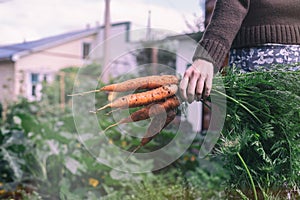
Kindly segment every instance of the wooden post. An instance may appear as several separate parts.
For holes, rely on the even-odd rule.
[[[151,57],[152,63],[152,71],[154,75],[157,75],[158,73],[158,48],[154,47],[152,47],[152,54],[151,52],[152,59]]]
[[[59,74],[60,78],[60,107],[62,112],[66,111],[65,110],[65,74],[64,72],[60,72]]]
[[[3,123],[4,122],[6,122],[7,118],[8,106],[8,104],[5,98],[2,103],[2,111],[1,115]]]
[[[104,57],[103,57],[102,76],[102,80],[104,83],[108,83],[109,79],[110,73],[108,66],[108,65],[110,61],[110,55],[109,51],[110,51],[109,43],[108,39],[110,35],[110,31],[111,27],[110,22],[110,0],[105,0],[105,12],[104,21],[105,19],[104,25],[105,23],[104,30],[104,42],[103,51]]]
[[[149,10],[148,13],[148,21],[147,25],[146,40],[147,42],[151,40],[151,10]]]

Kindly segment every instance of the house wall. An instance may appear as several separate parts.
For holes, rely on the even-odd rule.
[[[83,43],[86,42],[93,43],[95,39],[95,36],[91,36],[89,37],[83,38],[70,42],[30,54],[22,57],[17,60],[15,65],[16,71],[15,84],[16,82],[14,93],[18,95],[26,96],[30,100],[39,100],[41,96],[40,89],[41,91],[41,83],[44,79],[48,82],[51,82],[54,78],[56,73],[61,69],[72,66],[81,66],[85,64],[85,60],[83,58]],[[32,74],[38,74],[38,83],[34,83],[33,82],[32,78]],[[32,88],[33,84],[35,84],[36,95],[32,95]],[[20,80],[25,80],[21,85]]]
[[[193,40],[187,37],[184,38],[177,41],[176,56],[177,54],[176,61],[176,72],[182,76],[183,76],[185,71],[192,61],[193,54],[195,50],[197,43]],[[188,105],[187,112],[187,116],[186,120],[192,125],[193,129],[193,131],[197,132],[201,131],[202,125],[202,104],[203,103],[194,101],[193,103]]]
[[[91,60],[98,63],[104,64],[104,55],[103,51],[106,44],[107,46],[107,52],[108,50],[107,59],[108,67],[106,68],[108,77],[115,77],[125,73],[132,72],[136,66],[136,58],[129,51],[136,46],[130,43],[130,38],[129,27],[126,25],[119,25],[117,26],[111,26],[110,37],[104,42],[104,31],[103,29],[98,32],[97,37],[93,51],[91,55]]]
[[[14,88],[14,76],[15,72],[14,68],[14,64],[13,62],[5,61],[1,61],[0,64],[0,72],[1,76],[0,83],[0,102],[4,102],[8,103],[12,101],[15,97],[13,94]]]
[[[95,38],[93,37],[88,37],[70,42],[44,50],[30,54],[20,58],[16,63],[17,70],[27,70],[49,71],[54,72],[58,71],[63,68],[71,66],[81,66],[84,64],[84,60],[82,56],[82,46],[84,42],[93,42]]]
[[[91,49],[93,48],[92,45],[94,42],[95,37],[87,37],[79,40],[76,40],[63,45],[57,46],[38,53],[40,57],[41,56],[46,56],[53,61],[57,61],[58,62],[52,64],[51,69],[56,68],[56,71],[68,65],[80,66],[84,64],[83,51],[83,43],[90,43],[91,45]],[[55,60],[52,59],[55,58]]]
[[[189,39],[185,40],[179,40],[178,43],[177,51],[176,64],[177,73],[183,75],[185,71],[189,64],[191,64],[192,60],[192,57],[195,50],[195,41],[190,40],[192,39]]]

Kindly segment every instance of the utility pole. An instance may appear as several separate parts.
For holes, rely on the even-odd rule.
[[[151,33],[151,10],[149,10],[148,13],[147,30],[146,37],[146,41],[148,42],[152,42],[151,47],[152,45],[151,52],[151,59],[152,63],[151,64],[152,68],[152,72],[154,75],[158,74],[158,49],[155,45],[152,40],[153,39]]]
[[[102,76],[102,80],[104,83],[108,83],[110,74],[109,66],[108,65],[110,62],[110,47],[108,39],[110,35],[111,24],[110,19],[110,0],[105,0],[105,10],[104,15],[105,13],[104,20],[104,40],[103,53],[103,57]]]
[[[147,28],[146,37],[146,41],[150,41],[151,37],[151,10],[149,10],[148,13],[148,17]]]
[[[153,75],[157,75],[158,73],[158,53],[159,53],[158,51],[159,49],[153,45],[152,50],[151,56],[152,58],[151,57],[152,63],[151,62],[152,70]]]

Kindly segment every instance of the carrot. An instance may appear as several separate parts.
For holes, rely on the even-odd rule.
[[[127,158],[126,161],[128,160],[131,155],[132,155],[138,150],[142,147],[149,143],[152,139],[160,133],[163,128],[164,128],[172,122],[176,116],[176,112],[174,110],[170,110],[167,114],[167,116],[165,120],[162,119],[166,116],[162,115],[158,115],[153,118],[144,136],[141,140],[139,145],[133,150]]]
[[[109,126],[104,130],[104,132],[108,130],[110,128],[118,125],[121,124],[133,122],[149,119],[151,115],[152,116],[158,115],[164,112],[166,112],[170,110],[170,109],[174,109],[178,107],[180,105],[180,101],[179,100],[176,96],[172,96],[172,97],[166,99],[165,101],[159,102],[157,104],[153,103],[134,112],[129,116],[121,120],[116,123]]]
[[[174,84],[170,84],[172,85],[165,85],[155,89],[139,93],[131,94],[121,97],[120,97],[116,99],[110,103],[96,110],[96,112],[104,109],[109,107],[112,108],[125,108],[129,107],[130,108],[142,106],[147,105],[151,103],[159,101],[169,97],[175,95],[178,89],[178,86]]]
[[[108,85],[103,87],[98,90],[103,91],[108,91],[123,92],[135,90],[140,89],[152,89],[157,88],[164,85],[171,84],[178,84],[178,79],[176,76],[172,75],[163,75],[159,76],[149,76],[132,79],[119,83]]]
[[[146,133],[142,139],[140,143],[141,143],[140,146],[143,146],[150,142],[156,135],[160,133],[160,131],[172,122],[176,116],[176,112],[174,110],[170,110],[167,114],[167,117],[162,127],[161,117],[156,117],[156,121],[154,116],[153,120],[153,124],[151,120],[151,122]]]
[[[136,90],[141,89],[153,89],[169,84],[178,84],[179,80],[176,76],[172,75],[163,75],[159,76],[149,76],[132,79],[120,83],[110,84],[112,85],[103,86],[102,88],[85,92],[68,95],[71,96],[81,96],[87,94],[104,91],[106,91],[123,92]]]

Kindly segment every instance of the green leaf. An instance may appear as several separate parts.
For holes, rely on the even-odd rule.
[[[6,148],[0,147],[0,152],[3,157],[4,160],[7,161],[8,164],[10,168],[13,172],[13,174],[14,178],[18,181],[21,180],[23,173],[22,169],[21,168],[21,164],[23,164],[23,160],[18,157],[15,153],[5,149]]]

